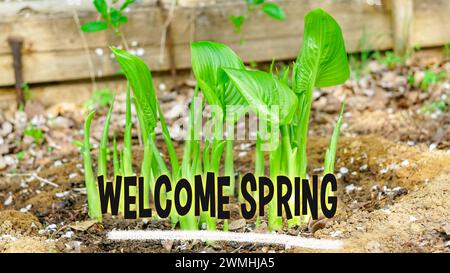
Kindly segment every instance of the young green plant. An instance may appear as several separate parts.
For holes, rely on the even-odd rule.
[[[245,106],[246,102],[231,82],[228,77],[221,69],[227,67],[239,69],[243,69],[244,65],[241,59],[228,47],[223,44],[205,41],[191,43],[192,68],[197,81],[208,104],[214,107],[218,111],[213,111],[213,116],[211,119],[214,129],[212,136],[212,144],[208,135],[205,139],[204,162],[205,172],[214,172],[217,178],[219,173],[219,169],[223,151],[225,148],[224,170],[224,174],[230,177],[230,185],[227,190],[228,195],[234,196],[235,183],[234,174],[234,161],[233,157],[234,137],[234,124],[239,118],[239,114],[236,107]],[[215,220],[207,216],[207,225],[210,230],[215,229]],[[224,130],[224,126],[226,126],[227,134],[226,140],[223,140]]]
[[[90,128],[91,122],[95,112],[90,112],[87,116],[85,123],[84,130],[84,144],[81,150],[82,155],[84,163],[85,182],[86,188],[88,207],[88,213],[90,218],[100,221],[102,220],[102,215],[99,194],[97,186],[96,179],[93,172],[92,165],[92,161],[90,149]]]

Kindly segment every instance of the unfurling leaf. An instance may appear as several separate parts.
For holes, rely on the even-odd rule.
[[[235,105],[246,105],[246,101],[232,84],[226,74],[220,69],[225,67],[229,68],[244,69],[244,65],[241,59],[228,47],[222,44],[212,42],[203,41],[199,42],[194,42],[191,44],[192,64],[192,68],[196,78],[203,93],[209,104],[214,105],[220,105],[224,110],[226,106]]]
[[[312,92],[312,87],[323,87],[341,84],[347,80],[350,74],[345,45],[341,29],[333,17],[321,9],[316,9],[306,14],[305,21],[303,45],[300,55],[297,60],[299,64],[296,82],[297,94],[306,91]]]
[[[253,71],[242,69],[236,69],[224,68],[225,73],[228,75],[241,94],[246,99],[248,104],[255,108],[260,114],[266,116],[268,121],[277,122],[281,125],[289,123],[293,117],[297,104],[297,98],[292,90],[285,84],[279,80],[278,80],[271,74],[260,71]],[[271,115],[271,106],[278,106],[279,113],[278,117]]]
[[[126,77],[131,85],[136,102],[136,109],[139,121],[140,121],[144,124],[140,124],[143,134],[144,140],[146,139],[149,133],[153,131],[156,126],[157,120],[157,100],[151,73],[146,64],[141,59],[126,51],[115,48],[111,48]]]

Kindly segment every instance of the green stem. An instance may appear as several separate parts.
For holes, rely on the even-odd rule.
[[[231,196],[235,196],[235,182],[233,152],[234,145],[234,141],[232,140],[226,140],[226,146],[224,166],[224,172],[225,176],[229,176],[230,178],[230,186],[228,187],[227,194]]]
[[[149,205],[150,203],[150,192],[154,192],[154,181],[150,178],[152,177],[151,172],[153,155],[152,150],[150,143],[151,141],[148,140],[144,143],[146,143],[144,147],[144,156],[143,161],[141,167],[141,176],[143,177],[144,181],[144,195],[143,193],[144,200],[144,204]]]
[[[262,141],[258,134],[256,142],[255,157],[255,176],[258,182],[259,177],[264,176],[264,153],[262,150]],[[256,225],[257,226],[259,226],[260,222],[259,209],[259,190],[257,185],[256,191],[254,193],[254,197],[256,201],[257,206]]]
[[[275,151],[270,152],[270,177],[274,184],[274,197],[270,203],[269,203],[268,226],[270,230],[282,230],[282,217],[277,215],[277,182],[276,184],[277,177],[280,173],[280,161],[282,160],[281,155],[281,146],[283,145],[278,145]]]
[[[97,175],[99,176],[103,175],[104,179],[104,181],[107,181],[107,158],[108,138],[109,128],[112,112],[113,107],[113,103],[112,103],[108,111],[105,121],[99,148],[98,162]]]
[[[92,166],[92,160],[90,150],[90,128],[91,122],[95,112],[90,112],[86,119],[84,131],[84,145],[82,151],[84,162],[85,180],[87,196],[88,206],[88,213],[90,218],[100,221],[102,220],[101,206],[100,203],[99,194],[95,178],[94,177]]]

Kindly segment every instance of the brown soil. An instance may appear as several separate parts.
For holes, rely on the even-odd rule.
[[[0,223],[2,223],[0,227],[0,234],[11,234],[14,232],[18,234],[36,234],[37,232],[42,226],[38,219],[32,214],[27,212],[21,212],[13,210],[5,210],[0,212]]]
[[[340,98],[347,94],[346,112],[339,142],[335,170],[338,180],[339,209],[335,219],[312,221],[307,227],[286,229],[280,232],[299,236],[344,240],[344,252],[450,252],[450,152],[450,115],[446,112],[434,115],[418,113],[424,103],[435,100],[450,90],[438,85],[427,93],[405,84],[408,70],[419,74],[424,68],[412,67],[392,69],[377,68],[358,81],[353,80],[342,86],[320,90],[314,97],[308,145],[308,174],[320,174],[324,156],[340,107]],[[83,114],[79,107],[59,105],[47,110],[66,119],[66,123],[61,123],[59,128],[43,128],[46,133],[44,144],[40,146],[33,143],[24,144],[25,140],[18,129],[2,139],[7,145],[0,146],[0,157],[26,151],[26,158],[0,172],[0,252],[236,252],[304,252],[310,249],[286,249],[280,246],[217,242],[211,245],[200,241],[161,241],[120,242],[107,240],[106,233],[113,229],[174,229],[167,220],[144,220],[126,221],[117,217],[106,216],[102,223],[88,222],[82,160],[72,141],[82,139]],[[242,174],[254,170],[254,146],[237,142],[235,161],[236,171]],[[162,109],[165,114],[187,102],[193,90],[189,84],[170,94],[161,94]],[[237,228],[234,232],[268,232],[265,217],[260,227],[255,227],[254,221],[244,221],[238,212],[238,201],[232,199],[232,218],[229,223]],[[116,131],[118,139],[123,139],[124,101],[118,96],[115,105],[111,129]],[[100,109],[92,125],[93,145],[98,144],[106,109]],[[142,159],[142,149],[138,144],[137,134],[134,130],[134,160],[136,171]],[[0,114],[0,123],[15,120],[15,112]],[[162,153],[167,155],[164,143],[159,134],[158,145]],[[175,142],[177,152],[181,156],[182,142]],[[166,118],[170,127],[179,117]],[[51,153],[49,146],[56,147]],[[112,173],[112,161],[109,169]]]

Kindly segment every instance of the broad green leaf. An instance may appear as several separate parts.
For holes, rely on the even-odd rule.
[[[341,84],[347,80],[350,74],[345,45],[341,29],[333,17],[321,9],[315,9],[308,13],[305,18],[303,46],[301,53],[297,60],[299,70],[297,74],[296,92],[300,93],[305,91],[312,92],[312,86],[323,87]]]
[[[122,5],[120,8],[121,11],[125,10],[129,5],[134,3],[135,2],[137,1],[135,0],[126,0]]]
[[[81,26],[81,30],[84,32],[95,32],[104,30],[108,28],[108,26],[106,22],[102,21],[93,21],[95,22],[90,22],[86,23]]]
[[[106,20],[108,13],[108,8],[107,4],[105,0],[93,0],[93,3],[97,11],[101,14],[102,18]]]
[[[126,77],[131,85],[136,102],[136,109],[139,116],[138,119],[144,124],[141,124],[143,131],[148,133],[152,132],[156,126],[158,109],[157,111],[157,100],[151,73],[147,66],[141,59],[126,51],[115,48],[111,48]],[[146,139],[148,137],[142,136]]]
[[[246,105],[246,101],[232,84],[226,74],[220,69],[226,67],[231,68],[244,69],[244,65],[241,59],[228,47],[223,44],[205,41],[191,43],[192,68],[199,85],[203,92],[209,104],[214,105],[219,105],[224,110],[226,106],[235,105]]]
[[[344,41],[341,29],[337,22],[327,13],[321,9],[314,9],[305,16],[305,20],[303,46],[301,51],[294,66],[295,70],[293,74],[295,78],[293,82],[294,91],[299,94],[299,107],[295,123],[297,125],[295,141],[299,150],[297,154],[297,160],[299,168],[298,172],[301,177],[305,177],[307,166],[306,145],[312,97],[312,92],[314,87],[323,87],[341,84],[347,80],[350,73]]]
[[[285,84],[268,73],[260,71],[253,71],[242,69],[235,69],[225,68],[222,70],[226,73],[242,95],[247,100],[248,104],[255,108],[256,111],[266,116],[268,121],[276,122],[280,125],[286,124],[290,122],[293,116],[297,106],[297,98],[294,92]],[[279,110],[279,115],[277,117],[270,114],[271,106],[278,106]]]
[[[284,10],[277,4],[275,3],[266,3],[262,6],[261,10],[266,14],[272,18],[278,20],[284,20],[286,17]]]

